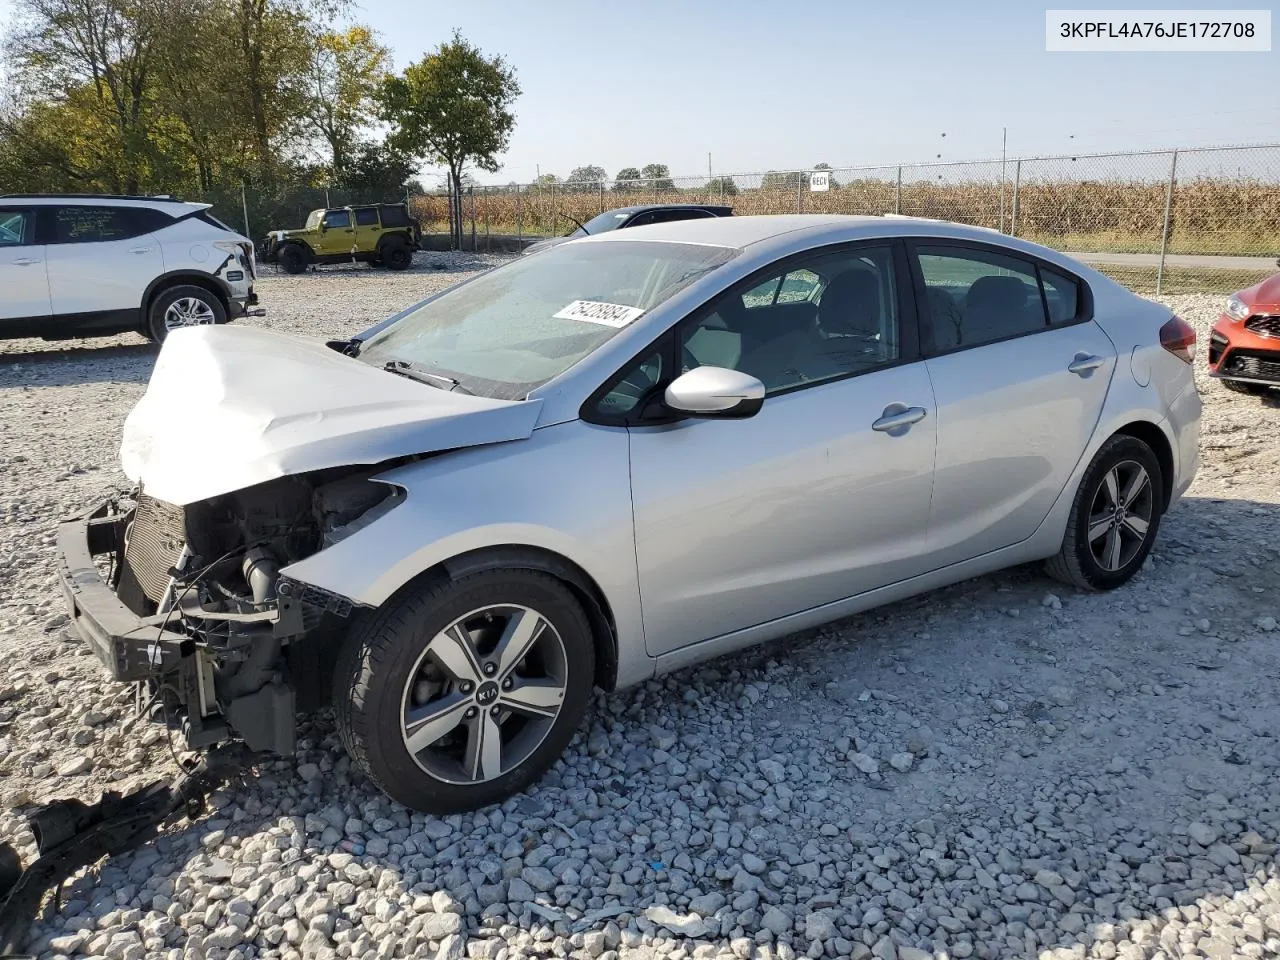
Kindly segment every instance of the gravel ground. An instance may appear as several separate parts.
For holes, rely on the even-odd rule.
[[[483,813],[434,819],[392,805],[350,769],[327,714],[303,725],[297,758],[273,763],[213,797],[212,814],[78,876],[33,931],[32,952],[50,956],[242,958],[259,957],[877,957],[1211,957],[1280,957],[1279,763],[1280,403],[1235,395],[1204,379],[1203,469],[1189,496],[1169,513],[1147,571],[1112,595],[1079,595],[1026,568],[977,579],[601,699],[564,759],[532,792]],[[0,643],[9,663],[0,687],[0,833],[31,850],[21,810],[45,799],[129,788],[175,771],[162,731],[127,727],[130,694],[105,685],[89,651],[63,637],[65,617],[54,577],[54,522],[124,482],[115,458],[122,419],[144,388],[155,350],[135,336],[72,343],[10,342],[0,349]],[[484,257],[429,255],[403,275],[349,268],[261,280],[266,326],[316,336],[351,333],[486,264]],[[1170,302],[1206,336],[1220,297],[1186,297]]]

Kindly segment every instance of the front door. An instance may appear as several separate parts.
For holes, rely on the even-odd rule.
[[[926,332],[932,342],[927,365],[937,403],[938,448],[930,524],[931,566],[940,567],[1017,543],[1032,535],[1047,515],[1084,452],[1096,426],[1116,363],[1116,347],[1091,317],[1082,282],[1049,265],[975,245],[920,243],[914,250],[926,301]]]
[[[36,243],[36,211],[32,208],[0,205],[0,320],[24,318],[49,318],[51,311],[46,262],[46,247]]]
[[[319,248],[315,251],[321,255],[352,255],[355,242],[355,230],[350,209],[333,209],[325,212],[322,222],[322,229]]]
[[[918,348],[902,247],[882,244],[841,246],[785,261],[701,309],[674,332],[672,346],[644,359],[619,385],[612,409],[626,406],[644,383],[669,383],[663,364],[678,373],[695,366],[721,366],[748,372],[765,383],[767,399],[755,417],[741,420],[688,419],[665,425],[632,424],[629,429],[637,561],[648,653],[655,655],[842,599],[922,572],[933,469],[935,430],[932,390]]]

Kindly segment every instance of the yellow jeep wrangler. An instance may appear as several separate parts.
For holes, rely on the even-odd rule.
[[[276,263],[289,274],[302,273],[309,265],[355,262],[365,262],[401,271],[411,266],[413,251],[419,247],[421,232],[420,223],[411,217],[405,203],[349,206],[311,211],[302,229],[271,231],[258,245],[259,262]]]

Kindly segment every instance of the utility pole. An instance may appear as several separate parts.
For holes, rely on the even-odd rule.
[[[1006,173],[1007,133],[1007,127],[1002,127],[1002,147],[1000,209],[1000,218],[999,229],[1001,233],[1004,233],[1005,225],[1005,195]]]

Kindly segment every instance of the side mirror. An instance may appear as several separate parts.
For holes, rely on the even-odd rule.
[[[665,390],[664,401],[669,408],[693,417],[716,418],[744,418],[754,416],[761,408],[766,390],[761,381],[743,372],[711,366],[702,366],[686,372],[671,383]]]

